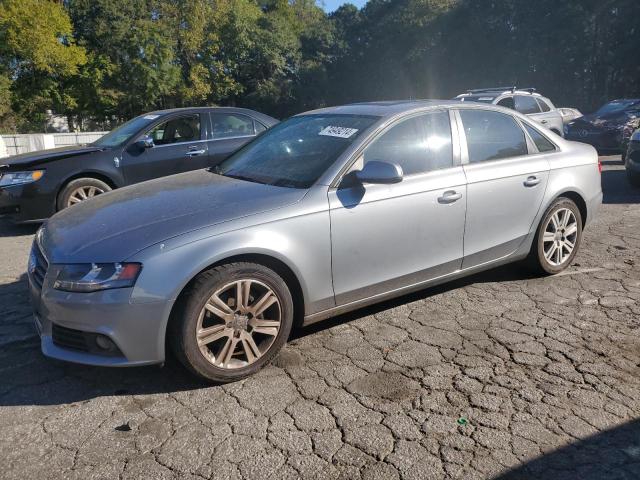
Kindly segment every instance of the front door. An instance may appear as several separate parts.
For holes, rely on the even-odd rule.
[[[542,202],[549,173],[548,156],[541,154],[529,155],[529,146],[523,130],[513,116],[495,111],[476,109],[460,109],[459,113],[464,134],[463,139],[466,146],[468,161],[464,166],[467,182],[467,205],[463,268],[473,267],[514,253],[529,233]]]
[[[207,167],[207,142],[203,140],[205,131],[202,124],[200,114],[185,114],[174,116],[157,124],[139,137],[148,136],[153,140],[153,146],[142,150],[134,145],[129,146],[123,154],[123,166],[125,178],[128,184],[131,184],[151,179]]]
[[[347,173],[341,186],[329,191],[331,227],[333,281],[337,304],[341,305],[418,283],[458,270],[462,261],[466,195],[466,183],[462,167],[454,165],[451,129],[448,111],[437,111],[413,117],[391,126],[367,147],[350,171],[359,170],[368,161],[376,160],[398,164],[403,168],[404,178],[400,183],[388,185],[360,184]]]

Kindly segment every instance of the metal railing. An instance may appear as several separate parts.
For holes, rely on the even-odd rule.
[[[30,134],[2,135],[1,136],[6,148],[6,154],[10,156],[39,150],[47,148],[53,148],[91,143],[109,132],[81,132],[79,133]]]

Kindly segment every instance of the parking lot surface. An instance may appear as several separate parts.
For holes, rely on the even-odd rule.
[[[223,386],[207,386],[193,379],[172,359],[163,368],[101,369],[55,362],[41,356],[28,303],[24,270],[35,227],[0,224],[0,477],[8,479],[181,478],[276,478],[415,479],[438,478],[610,478],[640,478],[640,191],[629,188],[618,157],[605,157],[603,174],[604,206],[585,234],[581,250],[570,269],[555,277],[535,278],[519,265],[508,266],[342,316],[297,333],[272,365],[245,381]]]

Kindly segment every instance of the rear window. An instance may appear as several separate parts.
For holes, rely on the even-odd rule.
[[[550,108],[546,101],[540,98],[537,98],[537,101],[540,107],[542,112],[546,112],[550,111]]]
[[[543,135],[538,131],[529,125],[523,122],[526,130],[537,147],[539,152],[543,153],[553,151],[557,150],[556,149],[555,145],[551,142]]]

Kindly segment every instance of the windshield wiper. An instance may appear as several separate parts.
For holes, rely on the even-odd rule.
[[[265,183],[257,180],[257,179],[250,177],[237,174],[230,174],[228,173],[224,174],[220,173],[220,175],[240,180],[256,183],[264,184]]]

